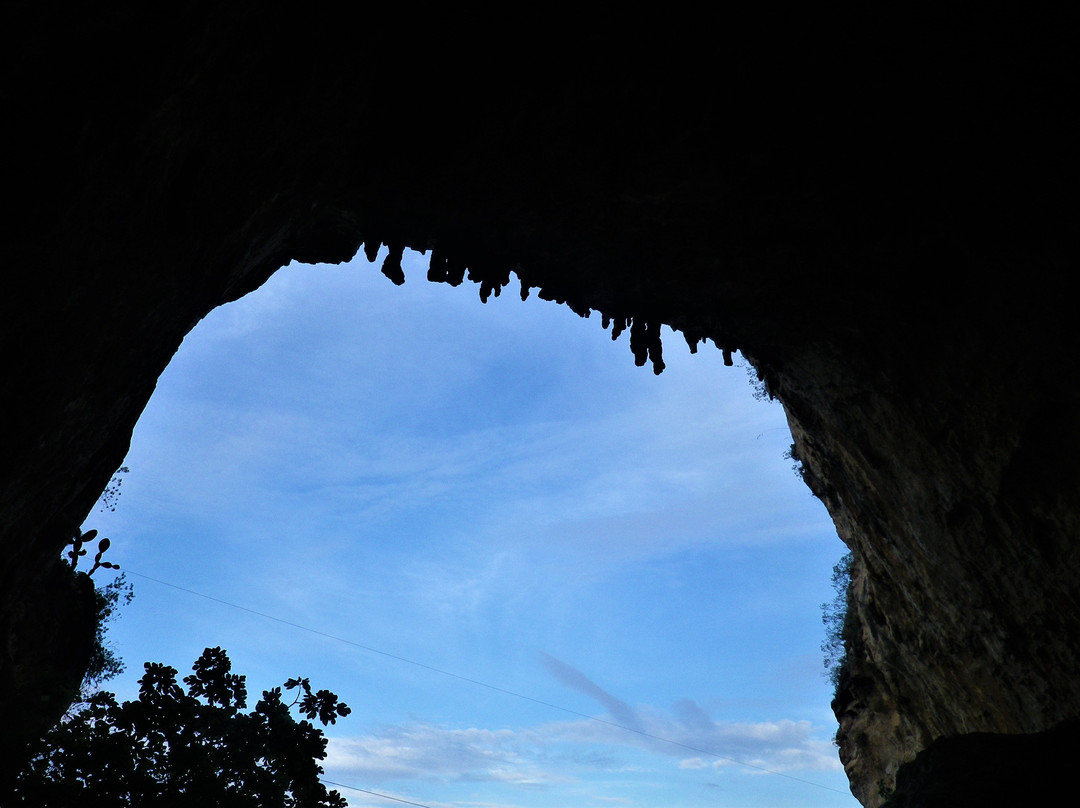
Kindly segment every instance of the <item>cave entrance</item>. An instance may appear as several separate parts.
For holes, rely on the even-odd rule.
[[[665,373],[635,367],[624,336],[614,343],[598,322],[508,288],[482,306],[471,283],[455,288],[425,282],[424,258],[406,253],[406,285],[395,289],[362,255],[343,266],[288,265],[248,297],[216,310],[187,337],[134,432],[123,496],[114,512],[95,511],[88,524],[113,537],[112,558],[132,572],[137,596],[110,634],[129,670],[109,687],[132,698],[143,661],[163,661],[182,670],[207,646],[224,646],[254,693],[299,673],[343,696],[355,713],[331,730],[330,778],[401,794],[422,802],[482,799],[525,805],[565,804],[568,794],[692,804],[714,801],[717,786],[733,800],[764,799],[776,805],[837,805],[848,787],[832,746],[831,686],[822,675],[820,603],[830,599],[829,572],[844,549],[822,505],[812,498],[783,455],[791,441],[779,403],[755,399],[745,369],[724,367],[720,351],[707,346],[691,357],[680,337],[665,330]],[[552,704],[641,731],[636,734],[549,709]],[[449,677],[405,660],[455,673],[507,692]],[[731,758],[786,775],[763,778]]]

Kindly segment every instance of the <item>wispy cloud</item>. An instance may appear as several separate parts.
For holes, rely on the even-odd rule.
[[[681,768],[696,768],[702,766],[722,767],[746,764],[747,768],[766,769],[778,772],[796,770],[837,770],[842,768],[831,741],[820,737],[821,730],[807,721],[717,722],[693,699],[681,699],[667,712],[650,707],[634,708],[595,683],[579,670],[547,654],[541,653],[541,661],[552,676],[568,687],[592,698],[608,711],[604,719],[560,724],[563,737],[581,742],[637,746],[657,754],[682,758]]]
[[[643,725],[636,712],[625,702],[603,689],[577,669],[541,651],[540,658],[542,663],[551,675],[568,687],[594,699],[607,709],[613,721],[629,729],[639,732],[645,731]]]

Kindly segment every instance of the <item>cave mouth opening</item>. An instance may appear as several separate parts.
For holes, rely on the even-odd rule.
[[[743,371],[725,367],[720,350],[691,354],[665,328],[667,369],[659,376],[633,365],[624,336],[614,343],[595,318],[585,319],[534,295],[522,302],[513,288],[491,297],[482,311],[473,284],[452,287],[425,282],[423,257],[406,252],[406,283],[397,289],[360,255],[346,266],[288,264],[257,291],[214,311],[186,338],[134,431],[130,468],[116,511],[95,510],[87,523],[113,538],[112,556],[126,569],[478,681],[848,790],[832,744],[831,684],[822,676],[820,604],[831,599],[830,570],[844,550],[822,505],[812,498],[784,455],[791,438],[778,402],[755,400]],[[435,749],[444,729],[500,731],[566,718],[135,578],[138,596],[111,632],[129,671],[111,687],[131,698],[143,660],[178,666],[219,644],[228,651],[254,692],[298,671],[345,697],[362,721],[342,724],[340,753],[357,737],[384,743],[408,726]],[[724,775],[717,763],[684,749],[656,749],[631,738],[599,737],[626,764],[666,770],[670,797]],[[608,775],[600,763],[581,776],[589,782]],[[582,737],[556,742],[581,751]]]

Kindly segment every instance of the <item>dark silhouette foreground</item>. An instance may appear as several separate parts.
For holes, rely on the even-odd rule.
[[[327,741],[321,730],[307,720],[296,720],[290,710],[296,705],[303,716],[329,725],[352,710],[328,690],[313,692],[307,679],[289,679],[283,687],[298,692],[290,704],[282,700],[282,688],[265,691],[252,712],[245,712],[247,696],[245,677],[232,673],[230,660],[222,648],[207,648],[193,666],[193,674],[182,679],[187,692],[176,682],[177,670],[159,663],[146,663],[138,700],[119,703],[111,692],[93,694],[84,708],[49,731],[16,781],[14,799],[2,801],[4,805],[60,806],[83,805],[138,806],[202,805],[289,808],[293,806],[343,808],[347,804],[337,791],[328,791],[320,779]]]

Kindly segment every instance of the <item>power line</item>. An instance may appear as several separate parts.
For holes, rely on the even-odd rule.
[[[500,687],[489,683],[432,666],[303,625],[203,593],[125,568],[125,572],[150,581],[316,635],[352,646],[356,648],[494,691],[647,738],[765,773],[847,796],[848,793],[816,782],[723,755],[711,750],[707,750],[604,719]]]
[[[394,801],[419,808],[433,808],[427,805],[365,789],[340,783],[323,778],[319,778],[321,783],[371,795],[380,798]]]

